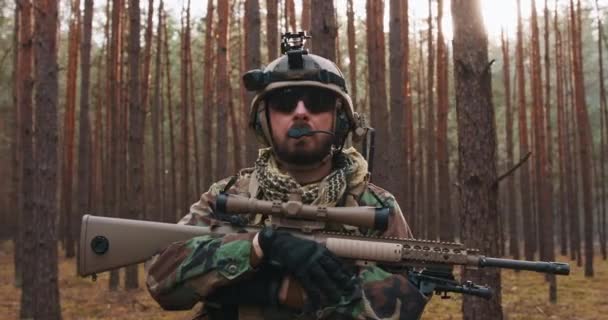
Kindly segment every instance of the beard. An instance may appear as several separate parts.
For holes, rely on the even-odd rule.
[[[291,151],[288,144],[289,140],[284,141],[281,145],[276,145],[275,152],[278,159],[286,163],[294,165],[301,165],[303,166],[315,164],[320,162],[331,152],[333,141],[332,137],[329,136],[325,137],[321,137],[321,141],[320,145],[312,150],[304,150],[297,148]]]

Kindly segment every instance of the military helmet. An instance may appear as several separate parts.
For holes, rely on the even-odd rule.
[[[307,86],[328,89],[336,93],[339,98],[337,102],[334,130],[335,136],[334,145],[340,148],[344,142],[349,132],[356,130],[360,125],[360,117],[354,110],[353,104],[348,92],[343,74],[333,62],[323,57],[309,53],[303,48],[305,40],[309,37],[303,31],[295,34],[287,33],[282,35],[283,41],[281,47],[283,55],[275,60],[262,70],[258,69],[249,71],[243,75],[243,81],[247,90],[257,92],[251,103],[249,114],[249,125],[254,130],[259,141],[265,146],[272,146],[272,141],[270,128],[267,122],[265,98],[268,93],[276,89],[294,86]]]

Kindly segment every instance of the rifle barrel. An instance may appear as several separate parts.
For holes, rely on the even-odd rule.
[[[478,267],[493,267],[533,271],[562,275],[569,275],[570,271],[570,266],[566,263],[538,261],[526,261],[509,259],[485,257],[479,257]]]

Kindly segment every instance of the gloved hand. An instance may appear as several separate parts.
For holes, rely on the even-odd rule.
[[[314,241],[298,238],[284,231],[279,231],[266,227],[259,232],[258,240],[266,261],[273,265],[278,266],[295,277],[306,292],[309,306],[314,310],[318,309],[323,298],[332,303],[338,302],[341,296],[350,296],[355,289],[356,279],[352,271],[347,268],[340,259],[323,246]]]

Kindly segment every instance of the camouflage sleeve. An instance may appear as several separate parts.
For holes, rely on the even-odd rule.
[[[251,244],[254,233],[238,233],[221,237],[203,236],[195,237],[187,241],[173,243],[151,259],[148,266],[147,286],[151,296],[166,310],[182,310],[192,308],[196,303],[205,299],[216,288],[234,283],[252,272],[253,268],[250,264]],[[222,180],[211,187],[209,191],[203,194],[200,200],[191,206],[190,213],[180,220],[180,224],[208,226],[219,223],[211,217],[212,209],[216,196],[226,186],[227,180]]]
[[[407,320],[419,319],[429,298],[422,294],[408,279],[407,275],[399,273],[390,273],[378,266],[361,267],[359,274],[361,286],[360,292],[351,297],[343,297],[339,304],[323,309],[321,318],[332,319],[336,318],[355,319],[396,319]],[[367,205],[377,205],[380,199],[386,205],[393,208],[392,215],[389,219],[389,229],[381,235],[385,236],[407,238],[411,238],[412,234],[394,197],[387,192],[375,187],[379,190],[370,190],[379,194],[364,194],[361,201]]]

